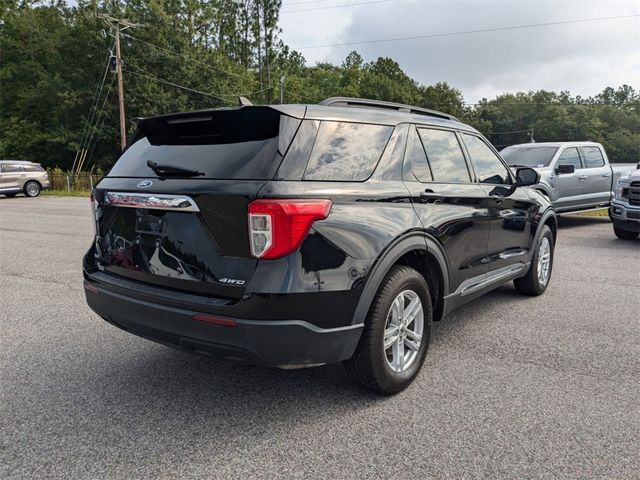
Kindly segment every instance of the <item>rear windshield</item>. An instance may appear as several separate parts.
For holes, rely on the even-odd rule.
[[[538,147],[534,146],[530,147],[516,147],[514,146],[503,149],[500,153],[509,166],[536,167],[540,168],[548,166],[556,152],[558,147]]]
[[[186,169],[203,173],[196,178],[251,180],[260,180],[272,178],[300,123],[297,119],[283,115],[273,109],[256,107],[167,117],[157,117],[143,121],[131,144],[122,155],[109,173],[108,177],[157,177],[156,173],[147,165],[148,160],[163,167]]]

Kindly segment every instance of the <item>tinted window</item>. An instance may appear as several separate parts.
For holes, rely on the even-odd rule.
[[[598,147],[581,147],[585,163],[586,168],[595,168],[604,166],[605,162],[602,153]]]
[[[3,166],[3,170],[6,174],[7,173],[21,172],[22,170],[20,166],[19,165],[6,164]]]
[[[511,180],[507,169],[500,159],[489,147],[485,142],[478,137],[466,134],[463,135],[470,157],[475,166],[480,183],[497,184],[510,184]]]
[[[411,166],[411,172],[418,181],[425,182],[429,182],[433,180],[433,177],[428,163],[426,154],[421,141],[415,129],[412,129],[409,136],[406,153],[407,164]]]
[[[556,147],[517,146],[519,147],[511,146],[500,151],[501,155],[508,165],[512,166],[533,167],[539,167],[537,168],[548,166],[551,160],[557,151]]]
[[[151,118],[142,122],[136,135],[136,140],[127,148],[108,175],[112,177],[154,177],[158,176],[147,166],[148,159],[162,166],[177,167],[204,172],[204,178],[229,179],[272,179],[279,165],[281,158],[300,122],[285,116],[274,110],[254,107],[235,110],[223,110],[198,114]]]
[[[571,147],[565,149],[560,155],[558,159],[557,165],[574,165],[575,169],[582,168],[580,158],[578,153],[578,149],[575,147]]]
[[[385,126],[339,122],[321,122],[304,176],[304,180],[333,181],[362,181],[367,179],[373,172],[382,154],[392,132],[393,128]]]
[[[470,177],[469,172],[460,145],[454,132],[429,129],[419,129],[419,135],[424,148],[434,181],[446,183],[453,183],[470,182]]]

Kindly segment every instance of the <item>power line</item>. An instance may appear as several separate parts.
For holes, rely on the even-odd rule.
[[[512,30],[548,26],[572,24],[601,21],[623,19],[640,17],[640,14],[582,19],[551,22],[529,24],[481,29],[442,33],[392,38],[360,41],[338,43],[295,47],[296,50],[307,49],[334,47],[360,45],[367,44],[393,42],[433,38],[491,32]]]
[[[82,132],[78,150],[74,159],[74,162],[72,168],[72,172],[74,169],[84,143],[86,139],[95,115],[96,108],[99,102],[99,101],[109,69],[110,63],[109,64],[110,54],[108,54],[106,60],[106,67],[101,81],[96,89],[91,105],[90,109],[91,113],[88,121],[86,122]]]
[[[309,4],[320,3],[330,1],[334,1],[332,0],[308,0],[306,1],[287,2],[287,3],[282,5],[282,7],[287,7],[291,5],[296,5]]]
[[[167,48],[159,46],[144,40],[140,39],[129,34],[123,34],[123,36],[169,54],[180,58],[185,61],[190,62],[201,65],[206,67],[226,74],[232,76],[258,84],[261,82],[234,72],[228,71],[216,66],[200,61],[196,59],[191,59],[184,57],[184,55]]]
[[[104,100],[101,107],[93,127],[93,131],[90,135],[87,142],[85,151],[78,163],[76,173],[81,171],[88,156],[90,157],[89,148],[93,141],[94,147],[98,139],[97,133],[100,131],[105,120],[101,117],[105,111],[106,105],[114,99],[116,90],[112,88],[116,77],[113,77],[108,89],[105,94]],[[109,102],[109,94],[111,94],[111,99]],[[98,129],[98,124],[103,120],[99,127]],[[91,148],[91,155],[93,151]]]
[[[178,88],[212,98],[225,102],[229,103],[228,99],[201,91],[188,87],[174,83],[164,79],[150,75],[142,73],[138,73],[134,71],[129,71],[129,73],[137,76],[146,78],[151,80]]]
[[[98,144],[102,145],[104,138],[96,135],[95,140],[92,147],[89,152],[85,157],[85,159],[92,159],[95,150]],[[103,128],[108,117],[106,114],[104,118],[103,118],[99,128],[95,131],[102,131]],[[107,103],[112,103],[117,93],[117,89],[114,89],[111,95],[110,101]],[[84,167],[84,161],[82,166]],[[87,168],[88,166],[90,164],[87,164]]]
[[[321,10],[334,9],[348,7],[355,7],[355,6],[389,2],[392,0],[373,0],[369,1],[356,3],[347,3],[332,5],[309,8],[289,10],[285,9],[281,10],[280,14],[289,13],[307,12],[310,11]]]

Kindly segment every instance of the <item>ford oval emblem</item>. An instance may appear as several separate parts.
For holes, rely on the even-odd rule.
[[[148,188],[153,185],[153,181],[149,180],[143,180],[139,182],[138,181],[137,186],[139,188]]]

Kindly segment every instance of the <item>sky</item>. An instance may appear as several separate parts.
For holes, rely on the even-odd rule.
[[[324,62],[340,64],[350,51],[357,50],[368,62],[385,55],[396,60],[407,74],[420,83],[428,85],[443,81],[461,90],[466,102],[471,103],[503,93],[543,89],[556,91],[567,90],[573,95],[590,96],[598,93],[608,86],[630,85],[640,91],[640,17],[614,19],[397,41],[369,43],[346,46],[324,46],[333,44],[410,37],[535,24],[634,15],[640,15],[640,0],[584,0],[580,1],[520,0],[483,1],[475,0],[283,0],[280,23],[284,42],[304,55],[309,65]]]

